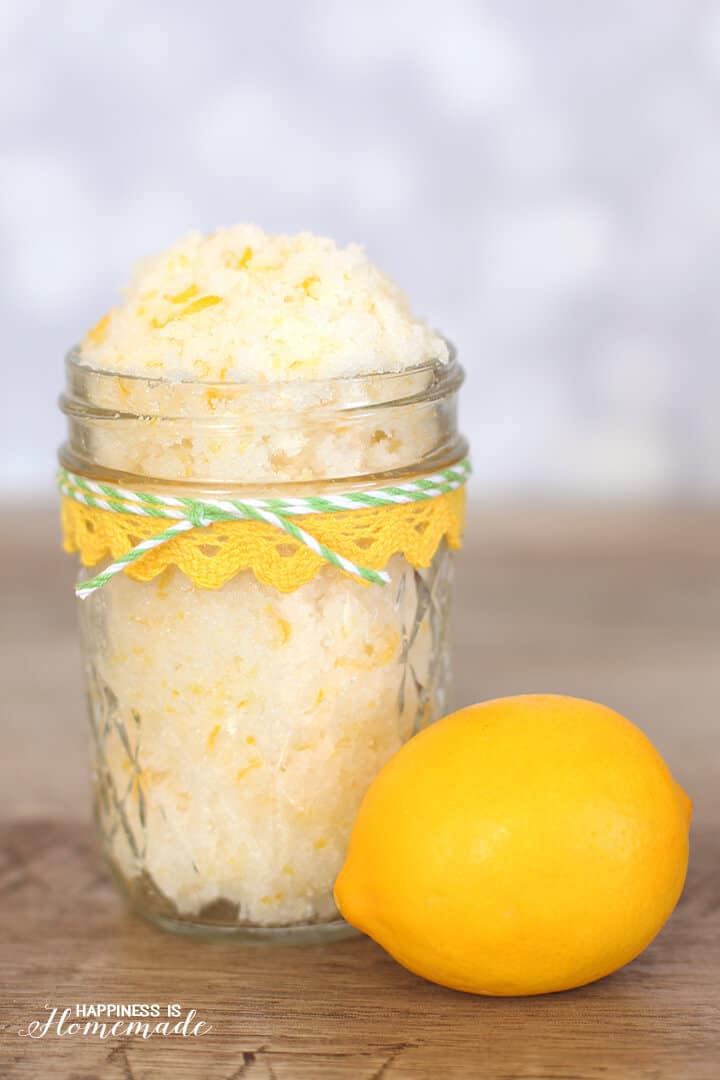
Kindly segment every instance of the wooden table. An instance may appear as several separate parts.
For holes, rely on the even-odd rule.
[[[670,924],[641,958],[614,976],[579,991],[531,999],[483,999],[448,991],[408,974],[367,938],[308,948],[207,945],[166,935],[127,915],[100,865],[89,820],[84,711],[70,587],[71,563],[58,552],[55,515],[40,513],[25,519],[30,527],[4,541],[1,656],[3,728],[2,835],[0,862],[2,964],[0,1077],[40,1080],[218,1080],[467,1077],[621,1080],[700,1079],[720,1076],[720,896],[718,818],[720,698],[720,512],[485,510],[469,526],[472,539],[459,561],[456,632],[457,703],[521,691],[559,691],[603,700],[636,720],[655,742],[695,801],[691,867],[685,894]],[[168,1040],[47,1038],[31,1041],[16,1034],[50,1005],[62,1008],[78,1002],[179,1002],[213,1027],[205,1037]]]

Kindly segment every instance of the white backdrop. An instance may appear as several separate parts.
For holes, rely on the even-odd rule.
[[[9,46],[0,69],[0,285],[6,378],[1,431],[2,489],[50,492],[54,449],[63,429],[54,404],[62,379],[62,352],[109,306],[136,256],[162,247],[190,228],[250,219],[274,231],[307,229],[364,242],[371,255],[407,289],[416,308],[456,342],[469,374],[463,420],[475,448],[475,492],[496,496],[711,497],[720,494],[720,367],[718,360],[720,234],[720,5],[699,0],[506,0],[493,3],[411,0],[265,0],[252,2],[169,0],[3,0],[0,33]]]

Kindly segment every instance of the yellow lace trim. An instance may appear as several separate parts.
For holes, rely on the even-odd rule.
[[[251,569],[260,583],[269,584],[282,592],[289,592],[308,582],[328,563],[310,549],[264,522],[247,521],[216,524],[191,530],[150,551],[123,570],[134,580],[150,581],[170,566],[178,567],[198,588],[218,589],[242,570]],[[303,527],[333,551],[361,565],[380,571],[393,554],[400,553],[416,568],[427,567],[444,537],[452,549],[460,548],[464,523],[465,491],[464,487],[434,498],[407,504],[315,515],[302,521]],[[64,496],[61,505],[64,550],[79,553],[83,566],[95,566],[106,558],[117,559],[139,543],[167,529],[167,522],[88,507]]]

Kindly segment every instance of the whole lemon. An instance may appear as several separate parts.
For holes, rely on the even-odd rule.
[[[687,866],[690,801],[675,781],[658,752],[639,729],[613,710],[592,702],[554,695],[527,695],[492,701],[458,711],[413,737],[382,769],[365,796],[353,829],[347,858],[336,882],[335,897],[344,918],[379,942],[400,964],[432,981],[463,991],[492,995],[530,995],[563,990],[596,981],[635,958],[652,940],[669,917],[682,891]]]

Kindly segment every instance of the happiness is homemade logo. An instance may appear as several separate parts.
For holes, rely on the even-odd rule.
[[[77,1003],[73,1006],[62,1008],[45,1003],[45,1009],[48,1014],[43,1020],[33,1019],[27,1026],[18,1031],[18,1036],[39,1039],[51,1035],[62,1037],[86,1037],[102,1039],[132,1036],[147,1039],[154,1037],[198,1037],[208,1034],[213,1026],[197,1018],[197,1009],[184,1009],[182,1005],[174,1003],[163,1006],[157,1003],[129,1004]]]

